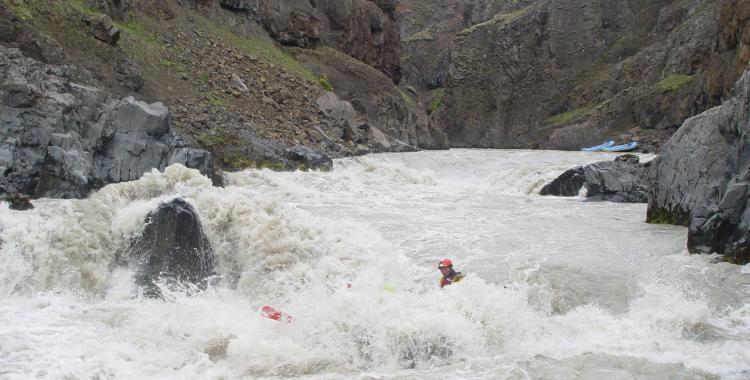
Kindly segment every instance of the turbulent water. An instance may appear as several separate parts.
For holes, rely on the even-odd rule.
[[[645,206],[586,202],[581,199],[536,196],[541,186],[569,167],[613,157],[569,152],[453,150],[341,159],[332,173],[249,171],[227,175],[227,188],[215,188],[195,171],[176,166],[146,175],[138,181],[108,186],[84,200],[38,200],[33,211],[19,212],[0,206],[0,379],[212,379],[300,377],[314,379],[421,379],[431,377],[469,379],[693,379],[750,377],[750,268],[711,262],[712,257],[688,255],[685,250],[686,228],[644,224]],[[145,216],[159,204],[180,195],[196,208],[219,261],[220,284],[192,297],[177,291],[166,293],[167,302],[137,297],[131,272],[116,265],[117,255],[142,228]],[[463,283],[439,290],[436,263],[449,256],[467,276]],[[259,308],[268,303],[294,316],[293,324],[282,323],[260,317]]]

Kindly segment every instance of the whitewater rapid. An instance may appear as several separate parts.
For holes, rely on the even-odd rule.
[[[584,202],[582,198],[542,197],[536,194],[544,184],[572,166],[613,158],[613,155],[568,152],[480,150],[386,154],[336,160],[334,171],[279,173],[261,169],[226,174],[226,188],[216,188],[196,171],[177,166],[148,174],[137,181],[107,186],[83,200],[37,200],[33,211],[17,212],[0,205],[0,379],[192,379],[277,378],[334,379],[421,379],[432,377],[467,379],[741,379],[750,377],[750,267],[712,262],[712,257],[686,254],[686,228],[645,224],[645,205]],[[144,217],[161,202],[180,196],[195,207],[218,259],[219,285],[193,296],[165,289],[167,301],[138,298],[131,272],[116,265],[118,255],[143,228]],[[439,290],[437,261],[449,256],[467,277],[463,283]],[[290,325],[260,317],[259,308],[267,303],[295,316]]]

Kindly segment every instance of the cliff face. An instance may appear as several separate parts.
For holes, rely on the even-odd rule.
[[[248,1],[243,2],[223,1],[224,6],[239,11],[245,11],[257,17],[272,37],[282,44],[309,48],[322,45],[332,47],[345,53],[356,59],[376,68],[384,73],[396,82],[400,81],[399,35],[396,31],[393,18],[396,0],[356,0],[343,2],[334,0],[271,0],[262,2]]]
[[[162,170],[169,164],[179,163],[196,169],[220,182],[222,176],[215,171],[211,154],[203,150],[188,147],[171,128],[170,112],[161,103],[147,104],[129,97],[122,99],[114,98],[107,92],[71,82],[66,68],[47,65],[23,56],[19,50],[0,47],[0,136],[3,142],[0,148],[0,193],[21,193],[39,197],[84,197],[89,191],[110,183],[133,180],[154,168]]]
[[[514,1],[404,0],[399,19],[411,23],[420,9],[455,9],[453,17],[439,11],[422,13],[424,28],[420,30],[402,26],[405,79],[417,86],[430,102],[428,110],[448,134],[452,146],[574,149],[612,137],[639,140],[646,149],[654,151],[688,117],[719,103],[747,63],[741,41],[744,32],[736,33],[746,21],[744,11],[747,1],[662,1],[565,0]]]
[[[431,126],[423,109],[395,84],[400,79],[399,38],[394,22],[395,2],[386,0],[319,1],[192,0],[61,0],[53,3],[39,0],[0,0],[0,45],[19,48],[25,56],[44,63],[67,67],[65,80],[109,93],[114,97],[163,103],[169,109],[171,127],[182,136],[182,145],[208,149],[216,157],[216,166],[232,170],[250,167],[268,167],[278,169],[330,167],[330,157],[389,151],[405,151],[423,148],[447,148],[443,131]],[[119,37],[111,40],[92,32],[100,29]],[[164,167],[161,161],[152,167]],[[113,18],[102,18],[104,12]]]
[[[750,71],[746,71],[736,85],[732,97],[722,104],[688,120],[665,145],[661,155],[654,162],[652,194],[648,210],[648,221],[658,223],[669,223],[689,225],[688,247],[692,252],[725,254],[731,261],[742,263],[750,262],[750,209],[748,205],[750,198]]]

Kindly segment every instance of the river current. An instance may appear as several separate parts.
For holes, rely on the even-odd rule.
[[[37,200],[33,211],[19,212],[0,207],[0,379],[231,379],[240,378],[367,379],[741,379],[750,378],[750,267],[711,262],[716,258],[686,254],[686,228],[645,224],[646,205],[585,202],[582,197],[562,198],[537,196],[541,186],[572,166],[608,159],[614,155],[568,152],[481,150],[374,155],[336,160],[334,171],[281,173],[258,169],[226,174],[226,188],[216,188],[197,172],[177,165],[132,182],[108,186],[82,200]],[[196,208],[218,260],[219,283],[204,292],[165,290],[166,301],[138,297],[130,270],[116,266],[117,256],[143,228],[144,219],[159,203],[181,196]],[[439,290],[437,262],[448,256],[467,277],[462,283]],[[295,317],[291,324],[262,318],[258,310],[267,303]]]

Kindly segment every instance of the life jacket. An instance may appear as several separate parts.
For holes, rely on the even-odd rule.
[[[450,276],[445,276],[441,278],[440,283],[440,287],[442,288],[447,285],[451,285],[451,284],[460,282],[464,277],[463,273],[458,272],[454,272],[449,275]]]

